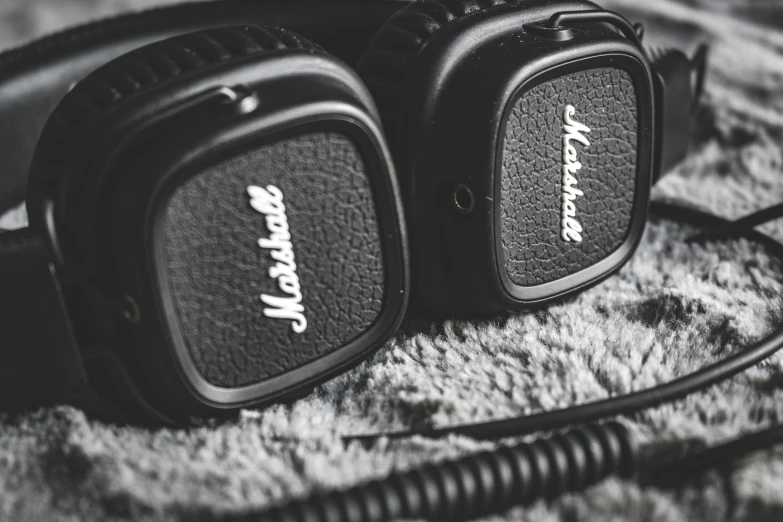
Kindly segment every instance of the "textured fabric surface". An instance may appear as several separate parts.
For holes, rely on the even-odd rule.
[[[570,302],[536,313],[479,322],[452,322],[398,335],[375,358],[291,405],[244,412],[238,421],[186,430],[155,430],[107,425],[68,407],[47,408],[14,418],[0,416],[0,520],[183,520],[244,511],[317,490],[341,487],[400,469],[494,446],[462,438],[381,442],[371,448],[341,443],[341,434],[469,422],[555,408],[650,387],[737,351],[780,324],[781,266],[756,245],[743,240],[703,245],[682,243],[694,229],[665,220],[651,222],[637,255],[619,274]],[[692,156],[654,190],[654,197],[675,199],[726,216],[735,216],[783,200],[783,92],[783,32],[758,25],[783,18],[770,1],[751,8],[749,0],[689,1],[650,0],[635,8],[658,18],[648,26],[650,31],[674,19],[700,24],[714,39],[711,69]],[[732,472],[711,473],[679,491],[642,489],[633,483],[610,480],[586,492],[489,519],[511,521],[600,520],[691,521],[783,519],[783,448],[744,459]],[[621,419],[641,437],[664,448],[681,440],[699,446],[783,421],[783,357],[777,356],[736,378],[687,399]],[[0,44],[7,46],[68,23],[160,1],[84,0],[4,1],[0,6]],[[634,0],[614,0],[607,6],[629,8],[639,3]],[[783,240],[783,227],[778,223],[765,229]],[[2,224],[24,219],[19,211]]]

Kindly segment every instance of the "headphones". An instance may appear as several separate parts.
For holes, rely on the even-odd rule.
[[[68,402],[107,417],[173,424],[303,396],[321,382],[357,364],[383,345],[407,318],[492,315],[538,308],[568,297],[612,275],[634,254],[648,215],[651,184],[686,156],[692,113],[702,91],[707,55],[702,45],[692,57],[673,49],[643,49],[644,28],[584,0],[274,1],[226,0],[165,8],[83,26],[0,55],[0,212],[26,197],[30,228],[0,234],[0,307],[4,347],[0,369],[0,410],[17,411],[45,403]],[[466,519],[584,488],[614,473],[658,485],[783,439],[779,426],[704,452],[678,463],[640,463],[633,439],[621,425],[610,422],[417,470],[261,514],[263,520],[387,520],[395,518]],[[478,438],[517,436],[592,422],[674,400],[735,375],[777,352],[783,345],[780,330],[742,352],[668,383],[615,398],[529,416],[429,431],[424,436],[465,435]],[[779,206],[731,223],[690,210],[655,203],[656,210],[712,228],[722,235],[748,235],[781,256],[781,246],[748,229],[780,214]],[[378,434],[350,438],[372,443]]]
[[[651,184],[686,154],[691,112],[702,90],[705,50],[691,58],[676,50],[644,51],[642,27],[584,0],[335,1],[267,2],[236,0],[171,7],[84,26],[0,55],[0,162],[0,211],[26,196],[30,228],[0,235],[0,303],[5,351],[0,369],[0,408],[15,411],[50,402],[68,402],[108,415],[125,414],[171,424],[298,397],[369,356],[398,330],[404,317],[478,316],[533,309],[561,300],[612,275],[633,255],[646,223]]]
[[[3,383],[6,410],[63,399],[93,410],[115,411],[115,402],[166,424],[303,395],[319,382],[355,365],[383,344],[400,328],[411,293],[411,316],[485,315],[543,306],[607,278],[630,258],[645,226],[651,181],[685,155],[691,107],[699,93],[704,61],[673,50],[649,54],[641,48],[642,28],[584,1],[346,2],[259,4],[245,1],[193,4],[122,17],[53,36],[0,56],[0,107],[4,110],[2,204],[15,201],[26,181],[30,229],[0,235],[4,322],[14,346]]]

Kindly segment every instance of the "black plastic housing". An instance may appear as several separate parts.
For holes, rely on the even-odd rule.
[[[653,56],[653,78],[655,90],[656,118],[656,136],[658,152],[654,171],[656,176],[662,176],[680,162],[687,155],[692,129],[692,117],[691,110],[698,96],[693,87],[693,64],[683,52],[676,50],[655,50]]]
[[[49,175],[47,162],[39,162],[31,203],[34,223],[45,229],[60,272],[86,274],[88,282],[78,278],[66,291],[79,343],[89,353],[87,364],[94,385],[165,420],[205,415],[299,396],[323,380],[349,368],[380,347],[396,331],[404,314],[408,295],[407,248],[401,205],[394,170],[372,99],[360,80],[344,63],[321,52],[301,49],[274,52],[264,57],[250,56],[154,87],[116,105],[87,130],[79,143],[89,145],[91,154],[71,154],[60,179]],[[170,231],[162,224],[167,200],[198,172],[227,159],[241,159],[248,150],[318,132],[342,135],[358,149],[372,195],[382,258],[377,260],[383,273],[382,307],[362,333],[336,346],[321,346],[312,359],[281,362],[284,371],[238,386],[220,386],[208,381],[194,363],[168,277],[168,268],[162,245]],[[126,308],[124,319],[85,289],[89,287]],[[252,211],[242,185],[237,201],[226,202],[246,217]],[[247,306],[258,305],[258,317],[263,321],[262,304],[248,286]],[[259,227],[242,238],[254,245],[265,230]],[[222,262],[218,270],[232,270],[230,260]],[[223,306],[205,296],[207,306]],[[259,249],[259,261],[269,257]]]
[[[555,32],[541,26],[559,12],[600,10],[592,2],[558,2],[516,2],[471,12],[445,24],[429,36],[419,51],[404,63],[403,84],[395,105],[381,105],[401,179],[411,231],[413,292],[412,307],[416,313],[431,316],[491,315],[506,310],[523,310],[546,305],[598,282],[615,272],[631,257],[640,239],[646,219],[653,165],[654,133],[654,106],[652,77],[647,59],[639,45],[607,23],[579,23]],[[626,72],[635,88],[636,132],[635,169],[629,169],[633,184],[630,218],[621,243],[599,261],[582,270],[541,285],[519,286],[509,281],[502,263],[501,191],[500,180],[503,138],[509,110],[518,97],[543,82],[571,74],[605,68]],[[384,96],[384,85],[368,74],[368,81],[378,97]],[[360,70],[372,71],[368,63],[375,55],[368,53],[360,64]],[[562,134],[546,146],[558,147]],[[541,133],[537,141],[550,139]]]

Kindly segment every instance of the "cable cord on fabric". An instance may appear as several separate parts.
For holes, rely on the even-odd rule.
[[[640,472],[639,482],[644,485],[651,485],[666,489],[675,488],[708,470],[720,468],[730,468],[736,464],[738,460],[758,451],[769,449],[775,446],[783,444],[783,425],[777,425],[766,429],[741,436],[728,442],[704,449],[682,458],[665,460],[659,463],[649,459],[644,467]]]
[[[325,495],[320,494],[260,513],[247,513],[231,516],[231,520],[252,520],[302,522],[345,521],[379,522],[401,518],[424,518],[430,520],[467,520],[502,512],[515,505],[528,505],[539,499],[552,499],[566,492],[580,491],[610,476],[637,477],[642,484],[669,486],[673,472],[684,480],[708,469],[727,464],[754,451],[783,443],[783,427],[776,426],[694,454],[677,461],[659,463],[640,460],[638,448],[629,432],[619,423],[578,427],[565,434],[473,455],[454,461],[435,464]],[[382,437],[398,438],[412,436],[441,437],[454,434],[483,439],[519,436],[628,414],[678,399],[730,378],[778,352],[783,346],[783,327],[744,351],[668,383],[630,394],[564,409],[497,421],[425,431],[346,437],[347,441],[370,443]],[[670,203],[653,203],[652,212],[660,216],[711,228],[710,239],[720,238],[722,232],[735,236],[739,233],[737,223],[697,210]],[[744,228],[742,235],[764,245],[776,256],[783,260],[783,244],[763,234]],[[775,210],[756,213],[774,219],[780,215],[774,206]],[[766,222],[755,218],[737,221],[743,225]]]
[[[783,327],[744,350],[694,372],[658,386],[624,395],[566,408],[507,419],[422,431],[406,431],[367,435],[346,436],[347,441],[357,440],[369,444],[381,437],[396,438],[415,436],[438,438],[454,434],[479,439],[492,439],[527,435],[543,431],[563,429],[568,426],[589,423],[616,416],[632,414],[644,409],[680,399],[730,378],[768,358],[783,348]],[[713,230],[709,238],[718,238],[718,232],[722,229],[735,234],[734,222],[697,210],[670,203],[657,202],[651,205],[652,213],[665,218],[688,222]],[[763,234],[745,229],[744,237],[761,243],[776,256],[783,260],[783,244]],[[773,212],[764,214],[776,218],[778,214]],[[766,212],[762,210],[752,216]]]

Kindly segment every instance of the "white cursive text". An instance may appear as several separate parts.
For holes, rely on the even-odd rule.
[[[576,187],[577,183],[576,174],[583,166],[578,160],[577,150],[572,142],[577,142],[587,147],[591,144],[583,133],[590,133],[591,129],[573,119],[576,110],[573,106],[567,105],[564,112],[564,118],[563,159],[561,229],[561,236],[564,241],[571,242],[581,242],[583,229],[576,217],[576,198],[585,194]]]
[[[282,192],[274,186],[268,185],[266,189],[256,186],[250,186],[247,190],[250,197],[250,204],[258,212],[265,215],[266,226],[270,234],[269,238],[262,238],[258,240],[258,245],[262,248],[271,250],[270,255],[277,263],[268,269],[270,277],[277,280],[279,288],[289,296],[286,297],[261,295],[261,301],[269,307],[264,309],[264,315],[267,317],[292,321],[292,330],[297,333],[303,333],[307,326],[307,320],[303,314],[305,310],[302,304],[302,295],[298,276],[296,272],[296,266]]]

